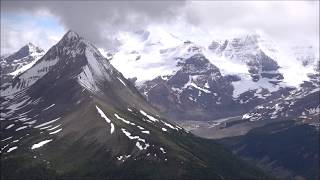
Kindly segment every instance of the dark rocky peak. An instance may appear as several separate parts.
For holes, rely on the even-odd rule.
[[[44,50],[36,46],[31,43],[29,43],[27,44],[21,48],[16,52],[11,55],[10,55],[7,57],[5,59],[7,63],[10,63],[15,60],[21,59],[28,56],[32,54],[39,53],[43,53],[44,51]]]
[[[268,56],[262,51],[260,51],[260,56],[257,56],[257,61],[260,62],[262,70],[263,71],[269,71],[278,70],[280,68],[277,62]]]
[[[72,79],[78,77],[83,80],[84,80],[81,76],[87,75],[91,77],[90,81],[103,80],[110,79],[110,74],[112,74],[115,70],[110,64],[100,53],[94,46],[76,33],[72,31],[68,31],[58,43],[48,50],[46,54],[33,65],[34,66],[13,79],[12,86],[6,89],[4,94],[11,94],[31,86],[35,83],[40,79],[43,81],[57,83],[59,79]],[[86,73],[82,72],[86,71]]]
[[[110,64],[101,54],[96,47],[75,32],[70,30],[63,37],[56,45],[51,48],[45,56],[49,56],[43,59],[47,60],[54,59],[59,59],[57,64],[58,68],[56,66],[56,71],[64,71],[64,69],[69,69],[69,71],[75,71],[72,73],[78,72],[78,70],[86,65],[90,65],[90,70],[93,73],[98,73],[102,76],[103,72],[107,69],[114,71]]]
[[[223,50],[226,48],[229,42],[228,40],[225,40],[221,48]]]
[[[195,54],[195,55],[187,59],[186,58],[185,64],[188,64],[193,65],[197,67],[201,67],[205,65],[209,62],[204,55],[200,54]]]
[[[64,61],[72,59],[74,60],[78,59],[75,57],[84,56],[86,52],[86,50],[93,52],[94,56],[100,57],[98,59],[104,59],[103,57],[96,47],[82,37],[77,33],[71,30],[69,30],[56,45],[51,48],[45,56],[50,56],[48,57],[54,58],[54,56],[59,57],[60,62],[62,60]]]
[[[235,48],[254,48],[252,49],[258,48],[259,36],[254,34],[255,35],[248,35],[240,37],[234,38],[230,41],[230,45]]]
[[[258,43],[260,38],[261,38],[259,34],[253,33],[255,34],[250,34],[246,35],[244,39],[246,40],[243,40],[247,43],[252,44]]]
[[[188,52],[193,53],[201,53],[203,49],[202,47],[197,45],[193,43],[191,43],[188,49]]]
[[[69,30],[62,38],[58,43],[49,49],[42,59],[37,62],[38,63],[45,61],[57,60],[61,62],[64,61],[70,60],[70,58],[76,59],[74,58],[78,56],[84,54],[85,47],[87,46],[82,40],[84,39],[75,32]]]
[[[23,48],[27,48],[29,52],[30,53],[34,52],[39,53],[44,52],[44,50],[40,48],[29,42],[28,44],[23,47]]]
[[[214,41],[208,46],[208,50],[209,49],[212,51],[216,52],[216,53],[221,55],[221,54],[227,47],[229,43],[229,41],[227,40],[223,41],[225,42],[220,42]]]
[[[215,41],[214,41],[207,47],[211,50],[214,51],[218,49],[220,46],[221,48],[221,44],[219,42]]]
[[[83,39],[83,38],[79,36],[79,34],[71,30],[69,30],[63,37],[60,41],[61,42],[67,42],[65,41],[74,42],[81,40],[79,39]]]
[[[76,32],[69,30],[55,46],[59,47],[72,48],[78,48],[79,44],[82,42],[83,38],[79,36]]]
[[[261,38],[262,37],[258,34],[254,33],[253,34],[241,35],[243,36],[235,37],[230,39],[226,39],[226,40],[222,42],[214,41],[208,46],[209,49],[218,53],[220,53],[226,50],[231,50],[240,51],[241,53],[245,53],[241,51],[256,50],[258,50],[258,44]]]
[[[181,66],[182,66],[182,71],[194,74],[194,73],[198,74],[207,73],[211,73],[219,70],[217,67],[210,63],[208,59],[202,54],[199,53],[194,55],[182,62],[179,62],[178,65]]]

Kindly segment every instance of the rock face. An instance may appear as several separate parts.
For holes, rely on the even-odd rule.
[[[286,54],[271,41],[258,34],[249,34],[220,41],[214,40],[209,43],[197,42],[198,34],[193,34],[194,42],[187,40],[188,37],[176,36],[171,33],[151,29],[147,31],[136,32],[130,36],[113,56],[110,62],[128,78],[135,79],[136,86],[149,102],[165,116],[176,121],[191,120],[213,120],[233,116],[240,116],[257,106],[288,95],[305,81],[309,81],[308,74],[314,73],[313,67],[319,59],[315,54],[315,48],[301,46],[290,49],[290,53]]]
[[[212,120],[225,117],[241,115],[259,104],[269,101],[282,95],[287,94],[292,88],[285,87],[282,82],[283,78],[282,74],[278,71],[279,67],[276,61],[264,53],[259,46],[259,37],[254,35],[225,41],[221,43],[215,41],[207,47],[199,46],[192,42],[188,41],[177,42],[176,46],[167,49],[161,41],[157,43],[152,43],[155,38],[148,33],[148,36],[138,40],[144,43],[144,48],[127,54],[121,50],[115,54],[111,62],[121,69],[124,66],[117,66],[128,57],[128,66],[133,66],[139,68],[139,65],[149,67],[155,71],[150,74],[158,73],[163,74],[142,82],[137,79],[137,86],[139,90],[153,106],[157,107],[166,117],[179,121],[184,120]],[[156,57],[157,49],[160,53],[159,65],[159,71],[155,66],[152,61],[152,57]],[[246,70],[240,73],[233,73],[225,72],[231,69],[237,70],[243,68]],[[149,58],[149,53],[155,54]],[[132,72],[128,76],[133,77]],[[144,74],[149,74],[147,70]],[[214,59],[223,58],[219,60]]]
[[[178,63],[178,67],[182,68],[173,75],[169,76],[160,77],[154,80],[145,82],[142,86],[138,87],[143,95],[144,94],[153,105],[170,115],[176,116],[176,118],[188,119],[197,117],[197,118],[202,119],[205,117],[209,118],[209,116],[215,114],[216,117],[221,116],[225,116],[226,111],[220,111],[229,107],[228,112],[236,103],[232,98],[233,87],[231,83],[231,79],[222,76],[218,68],[210,63],[202,54],[196,54]],[[181,112],[179,116],[177,116],[177,112]]]
[[[30,43],[28,43],[28,44],[22,47],[21,49],[14,53],[6,57],[1,57],[0,63],[1,67],[1,85],[11,81],[14,76],[16,76],[20,74],[32,66],[39,58],[43,56],[45,52],[40,48]]]
[[[319,129],[320,125],[320,121],[319,117],[320,113],[320,107],[319,103],[320,97],[320,90],[319,81],[320,83],[319,74],[320,76],[318,68],[315,73],[309,75],[310,79],[309,81],[305,81],[300,87],[291,91],[288,95],[280,97],[268,102],[258,106],[249,112],[243,115],[243,119],[247,119],[251,121],[255,121],[273,119],[301,120],[303,122],[314,126]]]
[[[222,44],[215,42],[209,46],[209,49],[219,55],[222,56],[222,55],[232,60],[236,61],[240,61],[244,63],[248,66],[248,70],[251,76],[253,81],[255,82],[259,81],[261,77],[268,78],[275,78],[279,80],[283,79],[282,75],[278,72],[279,66],[275,60],[268,56],[260,49],[259,44],[259,35],[249,35],[242,38],[235,38],[230,41],[227,40]]]
[[[14,78],[11,84],[1,90],[1,98],[1,163],[6,165],[1,172],[3,179],[80,179],[84,178],[97,179],[222,179],[242,178],[247,179],[255,179],[268,178],[259,170],[247,164],[219,145],[214,142],[196,137],[175,124],[169,122],[158,114],[139,93],[131,82],[125,79],[100,53],[92,44],[81,37],[75,32],[69,31],[66,35],[29,69]],[[207,64],[205,58],[201,63],[194,64],[192,58],[180,65],[186,67],[181,69],[182,76],[191,75],[196,75],[192,68],[199,67],[207,67],[206,75],[220,74],[215,67]],[[211,80],[208,84],[214,84],[215,80]],[[205,83],[200,80],[196,84]]]

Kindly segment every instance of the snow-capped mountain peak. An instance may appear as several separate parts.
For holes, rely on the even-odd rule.
[[[101,54],[96,47],[73,31],[68,31],[58,43],[48,50],[48,52],[30,68],[15,78],[12,84],[8,87],[4,87],[2,94],[5,95],[9,95],[22,90],[31,86],[40,79],[48,74],[58,79],[62,76],[69,76],[69,78],[77,78],[79,83],[90,90],[94,90],[95,91],[99,89],[99,83],[106,80],[111,81],[110,75],[114,72],[114,68],[110,64]],[[117,75],[119,79],[114,80],[121,84],[120,80],[125,81],[121,75]]]
[[[79,36],[80,35],[72,30],[69,30],[63,37],[60,41],[72,41],[70,42],[76,41],[80,39],[83,39]]]
[[[2,157],[10,164],[18,164],[6,169],[8,180],[12,174],[19,179],[23,179],[25,173],[34,174],[41,179],[53,176],[58,179],[64,178],[81,179],[89,176],[94,179],[154,179],[183,179],[187,177],[202,179],[218,178],[233,179],[237,177],[246,179],[253,175],[262,178],[264,173],[258,173],[247,170],[250,166],[245,164],[223,148],[209,141],[204,141],[194,136],[175,124],[160,116],[157,112],[126,79],[103,58],[95,46],[72,32],[68,32],[61,41],[55,45],[32,67],[14,79],[14,83],[10,91],[18,92],[9,97],[1,93],[1,127],[5,127],[1,130],[1,142],[0,149]],[[213,74],[215,69],[204,57],[199,64],[193,65],[193,59],[186,60],[185,72],[195,74],[189,81],[188,87],[206,90],[197,86],[202,84],[201,78],[195,83],[196,74],[193,70],[194,66],[208,67],[207,74]],[[240,163],[242,164],[240,168],[231,168],[233,175],[225,173],[227,168]],[[224,167],[219,166],[220,162],[226,162]],[[77,169],[82,169],[79,175]],[[42,173],[38,176],[39,168]],[[201,58],[200,55],[193,58]]]
[[[24,47],[28,47],[29,53],[30,54],[34,54],[43,52],[45,50],[43,50],[30,42]]]
[[[44,55],[45,51],[31,43],[28,43],[16,52],[12,54],[5,57],[1,58],[0,65],[1,63],[1,85],[2,85],[9,82],[15,77],[22,73],[31,67]]]
[[[171,104],[170,109],[185,107],[186,108],[200,109],[206,111],[214,112],[216,109],[206,109],[210,103],[214,105],[210,107],[222,108],[224,106],[242,106],[235,111],[237,111],[242,108],[249,108],[258,104],[276,97],[287,91],[286,88],[298,87],[305,80],[309,80],[308,73],[313,72],[314,66],[303,66],[303,63],[298,61],[297,53],[293,53],[292,50],[286,51],[269,36],[261,32],[249,33],[244,33],[236,36],[225,38],[214,38],[213,34],[196,31],[190,34],[182,32],[174,32],[167,31],[158,27],[148,27],[147,30],[134,33],[132,36],[128,33],[122,37],[122,45],[117,52],[113,53],[113,56],[110,62],[114,66],[128,78],[137,78],[136,85],[149,101],[169,114],[176,114],[173,112],[166,111],[167,104]],[[201,56],[218,69],[217,77],[199,73],[194,77],[193,73],[185,74],[181,73],[196,67],[201,61]],[[179,88],[184,86],[181,82],[187,83],[191,77],[200,81],[195,81],[198,88]],[[207,93],[205,86],[206,82],[212,82],[209,89],[212,93]],[[191,58],[195,59],[190,66],[184,61]],[[313,62],[312,58],[308,58],[308,62]],[[206,98],[202,98],[203,94],[206,94]],[[167,99],[162,96],[168,95]],[[220,111],[213,113],[217,115]],[[306,57],[313,57],[307,54]],[[191,80],[190,84],[194,85]],[[207,37],[205,41],[203,37]]]
[[[25,57],[30,56],[36,56],[44,53],[44,50],[40,48],[29,42],[30,43],[28,43],[22,47],[16,52],[10,55],[3,59],[2,60],[2,61],[6,61],[8,63],[13,63],[21,61],[23,61]]]

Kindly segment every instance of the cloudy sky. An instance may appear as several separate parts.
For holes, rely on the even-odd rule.
[[[304,43],[319,47],[319,1],[235,1],[168,1],[91,1],[93,2],[79,1],[20,1],[16,0],[6,1],[1,0],[1,54],[11,53],[17,50],[26,43],[31,42],[43,48],[47,49],[57,42],[68,29],[72,29],[88,39],[99,47],[106,48],[117,45],[119,43],[114,35],[121,31],[135,31],[143,29],[151,25],[156,25],[161,26],[170,31],[170,27],[182,26],[185,27],[195,27],[204,31],[209,31],[218,36],[225,36],[239,32],[251,32],[258,31],[266,34],[281,43],[292,44]],[[186,31],[193,28],[184,28]],[[192,36],[192,32],[188,33]]]

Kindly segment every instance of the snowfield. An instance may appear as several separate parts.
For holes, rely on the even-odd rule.
[[[319,54],[317,49],[309,46],[295,47],[279,46],[271,37],[261,32],[247,33],[238,33],[233,36],[228,36],[223,39],[217,37],[214,32],[206,31],[195,28],[186,30],[176,26],[163,28],[163,27],[153,25],[146,28],[146,30],[138,33],[133,33],[121,32],[118,36],[122,44],[118,51],[114,52],[110,63],[115,67],[127,78],[137,78],[136,85],[138,86],[142,84],[147,80],[151,80],[157,77],[162,77],[175,74],[181,68],[178,64],[185,59],[199,53],[203,54],[213,65],[217,66],[223,75],[239,75],[241,80],[236,82],[232,82],[234,89],[233,97],[236,98],[245,91],[261,88],[267,89],[270,93],[276,91],[281,87],[289,86],[292,87],[298,87],[303,81],[308,80],[308,74],[314,72],[317,60],[319,60]],[[280,84],[276,85],[269,82],[267,78],[262,78],[257,82],[253,82],[249,72],[249,68],[244,57],[251,55],[256,56],[260,51],[275,60],[280,67],[277,72],[282,74],[284,78]],[[222,46],[227,41],[229,42],[223,51],[219,52],[210,48],[210,45],[215,42]],[[199,87],[191,82],[185,86],[192,86],[206,93],[211,93],[209,90]],[[246,45],[240,49],[236,45],[232,43],[236,40]],[[303,65],[304,62],[306,58],[308,60],[307,65]]]

